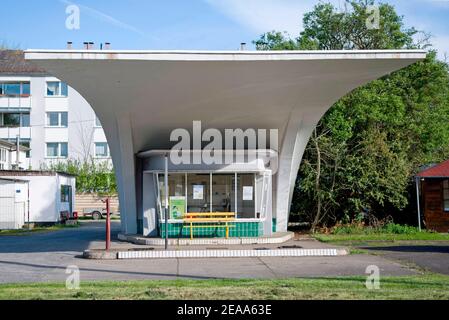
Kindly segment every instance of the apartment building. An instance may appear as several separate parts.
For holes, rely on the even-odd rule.
[[[89,104],[80,94],[66,84],[24,59],[23,51],[9,50],[1,50],[0,55],[0,139],[13,143],[20,139],[20,145],[29,149],[20,161],[20,168],[35,170],[46,168],[53,163],[64,161],[69,159],[83,161],[95,160],[111,162],[108,144],[101,125]]]

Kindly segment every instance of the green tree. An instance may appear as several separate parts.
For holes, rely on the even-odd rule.
[[[82,162],[74,160],[70,160],[66,162],[60,162],[45,166],[42,169],[64,172],[75,175],[76,177],[76,186],[77,192],[84,193],[93,193],[103,195],[113,195],[117,194],[117,185],[114,171],[107,162],[96,162],[92,159],[89,161]]]
[[[449,156],[449,81],[447,64],[437,60],[435,52],[431,52],[425,60],[357,89],[336,103],[323,118],[313,133],[305,152],[299,173],[292,210],[310,222],[313,230],[320,225],[329,225],[337,221],[359,219],[369,213],[379,218],[389,215],[401,220],[410,201],[412,178],[422,164],[441,161]],[[301,49],[305,50],[356,49],[388,49],[421,48],[429,46],[428,37],[426,33],[420,42],[414,41],[418,32],[413,28],[405,28],[402,17],[397,14],[393,6],[379,3],[380,29],[368,29],[366,23],[368,16],[367,9],[374,1],[347,1],[349,9],[341,13],[332,4],[320,3],[310,12],[304,15],[304,29],[298,38],[292,39],[286,34],[273,31],[263,35],[255,43],[258,50],[284,50]]]

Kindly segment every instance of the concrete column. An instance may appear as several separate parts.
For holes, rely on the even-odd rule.
[[[158,236],[157,223],[158,225],[157,208],[157,201],[155,187],[156,183],[154,180],[153,174],[143,174],[142,184],[143,196],[142,203],[143,201],[143,236],[156,237]]]
[[[300,164],[306,147],[312,133],[322,113],[318,112],[319,114],[312,117],[302,113],[302,110],[294,110],[291,116],[281,145],[281,149],[279,157],[279,168],[276,177],[276,190],[277,190],[275,202],[277,232],[287,231],[288,221],[291,205],[293,193]]]
[[[122,232],[126,234],[137,234],[137,212],[136,199],[135,154],[133,146],[132,132],[129,114],[121,114],[116,119],[116,123],[117,129],[113,135],[118,143],[115,144],[111,143],[111,145],[116,145],[118,148],[111,149],[111,153],[114,152],[113,158],[117,159],[114,163],[116,172],[120,203],[121,218],[122,228]]]

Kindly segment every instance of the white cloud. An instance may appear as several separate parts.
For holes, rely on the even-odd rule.
[[[433,48],[435,48],[438,52],[438,57],[442,60],[446,59],[446,55],[449,60],[449,36],[447,35],[436,35],[431,38],[430,42],[433,44]]]
[[[87,6],[74,3],[68,0],[58,0],[62,3],[66,5],[75,5],[79,7],[81,11],[83,11],[95,18],[106,22],[114,26],[137,34],[143,37],[147,37],[148,34],[135,27],[131,25],[121,21],[111,16],[93,8]]]

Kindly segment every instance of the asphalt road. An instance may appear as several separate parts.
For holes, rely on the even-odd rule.
[[[393,260],[401,261],[401,262],[414,264],[429,271],[449,275],[449,242],[426,242],[426,244],[421,244],[419,245],[411,243],[404,243],[400,245],[391,245],[378,247],[372,246],[363,248],[377,253],[388,259]]]
[[[0,283],[39,282],[52,282],[65,281],[67,277],[66,270],[68,266],[77,266],[80,270],[81,281],[86,280],[127,280],[150,279],[175,279],[179,278],[200,279],[223,278],[271,278],[336,276],[353,275],[365,275],[366,266],[377,265],[380,269],[381,275],[409,275],[417,272],[397,262],[381,257],[367,254],[332,257],[267,258],[190,259],[134,260],[99,261],[82,259],[80,256],[85,249],[102,247],[104,243],[105,226],[103,222],[85,222],[82,227],[74,229],[64,229],[59,231],[42,234],[32,234],[24,236],[0,236]],[[113,247],[129,247],[129,244],[115,240],[119,231],[119,222],[113,222],[112,231]]]

